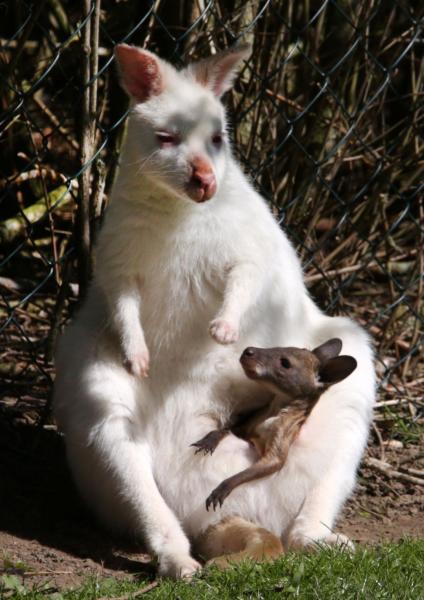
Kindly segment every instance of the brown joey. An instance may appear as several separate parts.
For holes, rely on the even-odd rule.
[[[280,470],[285,464],[289,450],[301,427],[324,391],[334,384],[343,380],[355,370],[357,362],[352,356],[340,355],[342,341],[338,338],[332,338],[314,349],[310,350],[294,347],[257,348],[251,347],[246,348],[239,359],[247,377],[261,383],[273,391],[275,395],[271,403],[248,417],[234,417],[224,428],[212,431],[193,445],[197,448],[196,452],[212,453],[223,438],[231,432],[253,444],[259,455],[258,460],[248,468],[224,480],[209,496],[206,501],[206,507],[221,505],[234,488],[244,483],[265,477]]]

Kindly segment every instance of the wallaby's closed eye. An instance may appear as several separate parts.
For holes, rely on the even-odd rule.
[[[355,370],[358,362],[351,356],[339,356],[342,346],[341,340],[334,337],[311,351],[294,347],[261,349],[252,347],[246,348],[239,360],[248,378],[260,381],[274,391],[276,395],[271,403],[246,420],[236,421],[224,429],[212,431],[203,438],[193,444],[199,452],[212,453],[223,438],[231,431],[236,435],[253,443],[260,457],[258,461],[248,468],[223,481],[209,496],[206,501],[206,507],[221,505],[225,499],[237,486],[275,473],[283,467],[286,461],[289,449],[303,424],[324,391],[347,377]]]

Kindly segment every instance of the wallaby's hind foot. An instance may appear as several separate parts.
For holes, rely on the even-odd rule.
[[[196,541],[195,548],[198,555],[207,562],[207,565],[215,565],[224,569],[230,567],[232,563],[237,563],[247,560],[260,561],[273,560],[284,554],[284,549],[279,538],[267,530],[237,516],[225,518],[215,525],[210,526]]]
[[[351,553],[355,553],[355,545],[346,535],[329,531],[328,534],[320,539],[316,539],[292,533],[289,535],[288,544],[288,549],[291,551],[317,552],[327,547],[336,547],[341,550]]]

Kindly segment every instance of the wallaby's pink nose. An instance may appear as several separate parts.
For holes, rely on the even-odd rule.
[[[213,173],[206,173],[197,171],[193,171],[192,180],[196,187],[206,190],[215,182],[215,178]]]
[[[210,199],[214,194],[216,190],[216,182],[215,177],[213,173],[209,171],[202,171],[194,170],[192,175],[191,182],[194,189],[197,190],[197,200],[202,201]]]
[[[192,168],[192,172],[188,187],[189,194],[192,199],[198,202],[202,202],[211,198],[215,193],[217,188],[215,176],[209,164],[203,161],[194,161]]]

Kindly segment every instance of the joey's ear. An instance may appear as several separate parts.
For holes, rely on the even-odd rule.
[[[330,359],[338,356],[342,348],[342,341],[338,338],[332,338],[314,349],[313,352],[319,360],[321,364],[323,364]]]
[[[136,47],[125,44],[120,44],[115,47],[115,56],[117,60],[121,82],[123,87],[132,98],[138,102],[143,102],[149,99],[151,96],[158,95],[163,91],[163,74],[159,58],[147,51]]]
[[[251,47],[246,44],[234,46],[227,50],[218,53],[207,58],[191,64],[187,67],[187,71],[193,75],[197,82],[211,89],[218,98],[231,88],[239,66],[242,60],[247,58],[251,52]]]
[[[326,385],[331,385],[341,381],[350,375],[357,367],[357,362],[354,357],[345,355],[346,356],[338,356],[327,361],[319,368],[319,376],[320,382]]]

